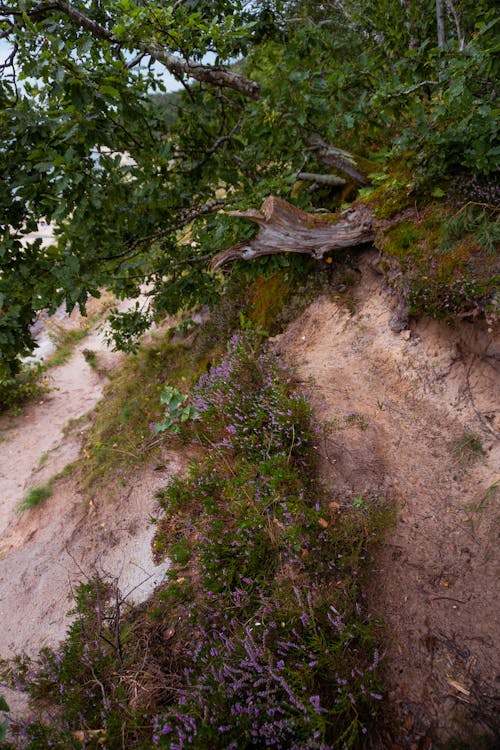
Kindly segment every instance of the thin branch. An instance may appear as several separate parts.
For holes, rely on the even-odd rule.
[[[134,59],[128,63],[126,65],[127,70],[130,70],[140,63],[144,58],[146,56],[144,52],[140,52]]]
[[[174,225],[126,243],[127,246],[125,250],[115,255],[100,257],[98,261],[102,262],[129,257],[133,257],[132,251],[145,244],[153,242],[171,234],[181,229],[194,220],[203,216],[208,215],[217,211],[226,205],[226,201],[221,200],[217,200],[193,209],[187,209],[182,213],[178,222]],[[141,248],[136,254],[143,252]]]
[[[303,172],[299,172],[292,175],[295,179],[304,181],[315,182],[319,184],[334,186],[343,186],[347,183],[344,179],[335,175]]]
[[[443,0],[436,0],[436,17],[437,35],[438,47],[440,48],[444,47],[445,41],[445,32],[444,9]]]
[[[315,134],[308,139],[308,143],[310,150],[316,152],[317,159],[328,166],[332,167],[342,172],[363,185],[368,183],[366,176],[360,171],[353,155],[341,149],[332,146]]]
[[[446,0],[446,5],[454,20],[456,29],[459,46],[459,50],[463,52],[465,45],[465,38],[461,31],[460,22],[459,17],[453,4],[452,0]]]
[[[422,87],[427,86],[433,86],[438,85],[437,81],[430,80],[426,80],[414,85],[405,90],[388,95],[388,98],[392,98],[398,96],[405,96],[410,94]]]

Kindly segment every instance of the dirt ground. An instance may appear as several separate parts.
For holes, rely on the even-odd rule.
[[[499,571],[496,547],[500,474],[500,408],[500,332],[465,322],[455,329],[434,321],[424,321],[395,334],[389,324],[395,303],[376,270],[376,254],[365,256],[360,265],[361,280],[355,290],[357,312],[352,316],[331,299],[321,297],[274,342],[275,352],[295,369],[309,392],[318,420],[328,427],[328,435],[319,446],[325,479],[340,501],[369,504],[370,499],[386,498],[397,506],[397,522],[376,554],[369,597],[372,614],[384,618],[387,644],[386,669],[390,705],[401,728],[397,747],[430,747],[431,738],[467,738],[469,729],[478,737],[481,733],[500,729],[495,722],[499,687],[498,620]],[[479,738],[465,746],[479,749]],[[467,714],[468,730],[460,721]]]

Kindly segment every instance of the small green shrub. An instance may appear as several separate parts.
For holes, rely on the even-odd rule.
[[[168,431],[174,434],[180,433],[180,425],[189,420],[197,419],[198,415],[195,408],[187,403],[189,396],[181,393],[176,389],[171,386],[167,386],[161,394],[160,399],[161,403],[165,406],[165,419],[155,425],[155,432],[161,432]]]
[[[46,366],[39,363],[24,365],[19,372],[13,375],[8,375],[2,376],[0,371],[0,413],[9,410],[14,413],[18,413],[22,405],[28,402],[36,399],[48,392],[48,381],[45,376]]]

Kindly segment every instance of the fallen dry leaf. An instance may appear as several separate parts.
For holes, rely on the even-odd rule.
[[[324,519],[325,518],[321,518],[319,519],[319,523],[323,528],[327,528],[329,524],[327,523],[329,522]]]

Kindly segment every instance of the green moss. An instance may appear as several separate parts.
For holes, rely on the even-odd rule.
[[[251,290],[249,317],[256,329],[265,331],[269,331],[273,326],[275,320],[288,297],[290,290],[290,280],[283,271],[266,278],[261,278],[256,280]]]
[[[419,239],[419,233],[415,224],[405,221],[397,224],[386,231],[383,235],[380,243],[380,247],[385,253],[402,261],[406,260],[410,256],[416,252]]]
[[[376,219],[389,219],[413,204],[415,199],[411,197],[412,178],[407,170],[406,163],[402,162],[390,164],[390,172],[376,172],[370,175],[372,186],[360,190],[357,201],[368,205],[373,211]]]

